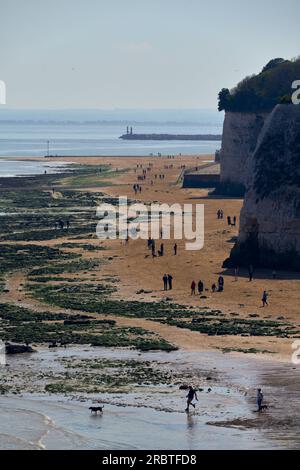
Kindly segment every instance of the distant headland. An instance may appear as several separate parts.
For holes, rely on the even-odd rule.
[[[125,140],[158,140],[162,141],[171,140],[179,140],[202,141],[221,141],[223,135],[215,134],[170,134],[150,133],[148,134],[144,133],[138,134],[133,132],[133,128],[127,126],[126,133],[118,137]]]

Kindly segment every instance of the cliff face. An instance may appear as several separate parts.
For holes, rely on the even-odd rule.
[[[273,268],[300,269],[300,106],[288,105],[278,105],[266,120],[265,124],[259,136],[256,149],[248,158],[246,168],[247,176],[245,180],[247,190],[240,218],[240,231],[238,241],[231,254],[230,263],[239,265],[246,264],[254,264]]]
[[[245,185],[246,175],[245,167],[248,157],[254,150],[256,146],[258,137],[261,131],[268,114],[264,113],[257,114],[253,113],[226,112],[224,121],[221,154],[220,158],[221,166],[221,183],[232,183]]]

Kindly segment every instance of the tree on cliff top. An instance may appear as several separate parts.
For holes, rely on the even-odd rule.
[[[247,77],[240,82],[236,87],[231,90],[224,88],[219,94],[219,100],[218,107],[219,111],[244,112],[270,112],[278,103],[291,103],[291,96],[293,91],[291,87],[293,82],[300,79],[300,58],[290,61],[279,58],[277,58],[268,62],[268,63],[259,74]]]
[[[264,68],[263,68],[262,72],[267,72],[265,71],[271,70],[281,64],[287,61],[284,60],[286,59],[280,58],[275,58],[268,62]]]

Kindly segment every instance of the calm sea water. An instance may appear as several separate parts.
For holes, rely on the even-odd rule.
[[[220,147],[220,142],[166,141],[124,141],[118,137],[125,132],[125,124],[115,123],[55,123],[51,124],[37,123],[0,123],[0,156],[42,156],[47,154],[47,140],[49,140],[50,154],[57,155],[145,155],[161,153],[166,154],[200,154],[213,152]],[[210,118],[210,121],[199,124],[191,124],[141,123],[135,124],[133,130],[138,133],[169,133],[173,134],[180,133],[195,134],[199,133],[222,134],[222,128],[220,120]]]
[[[43,173],[45,169],[42,163],[26,162],[13,162],[12,157],[39,157],[47,155],[47,141],[49,141],[49,155],[68,156],[88,155],[131,156],[156,154],[212,154],[220,148],[221,142],[169,141],[125,141],[119,138],[126,130],[126,121],[80,121],[76,122],[58,121],[21,121],[3,120],[1,115],[0,126],[0,157],[8,157],[0,162],[0,176],[6,176]],[[176,122],[146,121],[133,124],[133,132],[139,133],[204,134],[222,134],[223,116],[216,112],[202,112],[196,122]]]

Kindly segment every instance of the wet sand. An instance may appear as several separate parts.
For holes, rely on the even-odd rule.
[[[166,384],[159,389],[150,389],[117,395],[110,394],[79,399],[78,393],[75,398],[41,395],[37,378],[40,365],[54,370],[58,366],[52,360],[55,355],[74,353],[74,348],[49,354],[49,350],[41,348],[38,354],[27,357],[11,359],[10,369],[21,386],[20,392],[23,396],[0,396],[0,405],[4,417],[0,427],[0,448],[131,448],[168,448],[172,449],[193,448],[294,448],[299,446],[299,367],[291,364],[292,344],[291,339],[265,336],[210,336],[145,319],[110,316],[118,325],[137,326],[153,331],[180,348],[178,352],[166,353],[166,367],[175,369],[188,368],[191,378],[194,373],[201,378],[197,384],[203,386],[204,392],[200,394],[197,411],[188,418],[184,412],[185,393],[176,388],[168,389]],[[154,173],[166,173],[165,181],[149,178],[142,184],[142,193],[135,196],[131,187],[137,180],[136,164],[147,164],[150,158],[118,157],[70,157],[63,160],[86,164],[108,164],[125,172],[106,181],[111,185],[105,186],[101,180],[101,191],[110,196],[125,196],[145,202],[190,203],[203,203],[205,207],[205,247],[200,252],[184,251],[184,241],[178,241],[178,253],[175,257],[172,252],[173,240],[165,241],[165,257],[155,259],[149,258],[145,240],[130,241],[127,245],[118,240],[106,241],[107,250],[104,255],[112,260],[95,271],[98,281],[110,277],[118,279],[117,290],[111,298],[154,302],[167,299],[171,302],[220,310],[226,314],[238,314],[240,318],[249,318],[249,314],[272,319],[283,317],[293,325],[299,327],[298,305],[300,300],[300,279],[298,273],[278,272],[278,279],[273,280],[270,271],[256,270],[253,283],[248,282],[246,271],[241,270],[236,282],[232,273],[222,270],[222,263],[229,253],[238,232],[238,227],[227,227],[226,215],[238,215],[243,201],[238,199],[208,197],[208,191],[199,189],[182,189],[180,184],[181,164],[189,167],[204,164],[211,160],[211,156],[190,156],[172,159],[151,157]],[[0,295],[1,302],[14,303],[36,311],[69,312],[65,309],[47,305],[27,295],[22,286],[26,280],[25,272],[11,273],[6,280],[8,291]],[[145,357],[136,351],[100,349],[88,350],[78,348],[77,352],[82,358],[86,354],[99,357]],[[255,413],[255,389],[262,386],[270,408],[266,414]],[[87,408],[93,398],[107,403],[103,417],[90,417]],[[205,299],[190,296],[190,283],[203,279],[206,287]],[[273,354],[223,354],[217,351],[224,348],[268,350]],[[27,385],[21,380],[24,367],[32,369],[32,382],[37,384],[35,392],[29,395]],[[174,278],[174,288],[171,292],[163,292],[161,279],[164,272],[171,272]],[[210,286],[222,272],[225,278],[225,289],[223,293],[211,294]],[[261,292],[265,289],[270,292],[270,308],[262,309],[260,305]],[[212,372],[216,376],[209,393],[205,377]],[[147,360],[156,361],[163,353],[147,353]],[[216,218],[218,207],[224,210],[225,218],[222,222]],[[99,191],[99,187],[94,186],[75,188],[84,191]],[[52,246],[57,244],[57,239],[35,243]],[[97,244],[98,240],[82,239],[82,243],[87,242]],[[9,419],[15,420],[12,434]],[[71,241],[66,235],[60,242]],[[166,170],[164,165],[173,165],[172,169]],[[59,188],[53,197],[59,197]],[[95,436],[95,427],[101,435]],[[71,188],[67,180],[65,188]],[[93,255],[86,253],[86,258]]]
[[[98,395],[65,396],[42,393],[29,394],[24,390],[21,396],[0,396],[1,418],[0,448],[24,449],[165,449],[263,449],[298,448],[300,443],[299,424],[299,395],[300,375],[298,370],[278,364],[274,366],[268,362],[234,356],[225,356],[219,353],[194,353],[182,351],[171,353],[140,353],[131,350],[75,347],[66,351],[61,349],[52,352],[44,348],[30,358],[33,376],[48,370],[62,370],[58,358],[66,357],[130,359],[165,362],[166,368],[189,369],[191,377],[203,386],[196,408],[188,415],[184,412],[186,391],[164,384],[154,387],[145,387],[130,393],[109,393]],[[255,387],[258,383],[263,387],[271,410],[261,414],[255,413]],[[9,366],[15,374],[29,364],[29,358],[16,357],[9,359]],[[87,408],[94,403],[104,405],[104,415],[92,416]],[[278,387],[277,376],[282,376],[282,384]],[[208,373],[213,379],[207,382]],[[288,400],[282,400],[283,393]]]
[[[211,155],[201,156],[178,156],[173,159],[163,157],[64,157],[63,161],[94,165],[105,164],[117,169],[127,171],[106,181],[113,185],[99,188],[103,193],[113,196],[126,196],[130,199],[150,203],[154,201],[171,204],[204,204],[205,218],[205,235],[204,248],[200,251],[185,251],[185,240],[178,241],[178,254],[174,257],[172,248],[175,240],[164,240],[165,250],[165,257],[152,259],[147,249],[145,240],[129,241],[128,245],[118,240],[108,240],[104,242],[114,260],[102,267],[98,274],[99,279],[112,275],[119,279],[118,290],[112,297],[120,299],[144,301],[157,301],[171,297],[171,302],[193,306],[201,306],[213,309],[218,309],[227,314],[237,313],[241,318],[249,318],[250,314],[258,315],[263,319],[272,319],[283,318],[298,328],[300,327],[298,308],[300,301],[300,273],[278,272],[274,281],[270,270],[255,269],[253,282],[249,282],[247,270],[241,268],[237,282],[232,271],[222,269],[223,261],[227,258],[238,234],[239,224],[239,215],[243,200],[220,197],[208,197],[209,189],[182,189],[180,178],[183,164],[188,168],[199,167],[214,159]],[[271,358],[290,362],[293,351],[291,340],[285,338],[265,337],[218,336],[214,337],[175,330],[170,328],[170,340],[182,347],[197,350],[232,347],[243,349],[255,348],[274,352]],[[143,170],[136,167],[140,164],[145,168],[148,162],[153,163],[153,169],[142,184],[142,193],[135,195],[132,187]],[[205,299],[190,296],[190,286],[193,279],[197,283],[201,278],[206,286]],[[174,280],[172,293],[162,291],[162,277],[165,272],[172,273]],[[221,273],[225,279],[225,288],[223,293],[212,294],[211,287]],[[269,291],[269,307],[264,309],[260,305],[263,290]],[[235,227],[227,225],[226,215],[237,216],[237,223]],[[217,220],[216,213],[220,207],[224,212],[224,220]],[[155,179],[155,174],[165,173],[165,180]],[[97,186],[80,188],[83,190],[98,191]],[[155,326],[166,334],[165,324]],[[165,169],[165,165],[174,165],[171,169]],[[149,293],[139,293],[143,289]],[[180,342],[185,336],[187,341]]]

